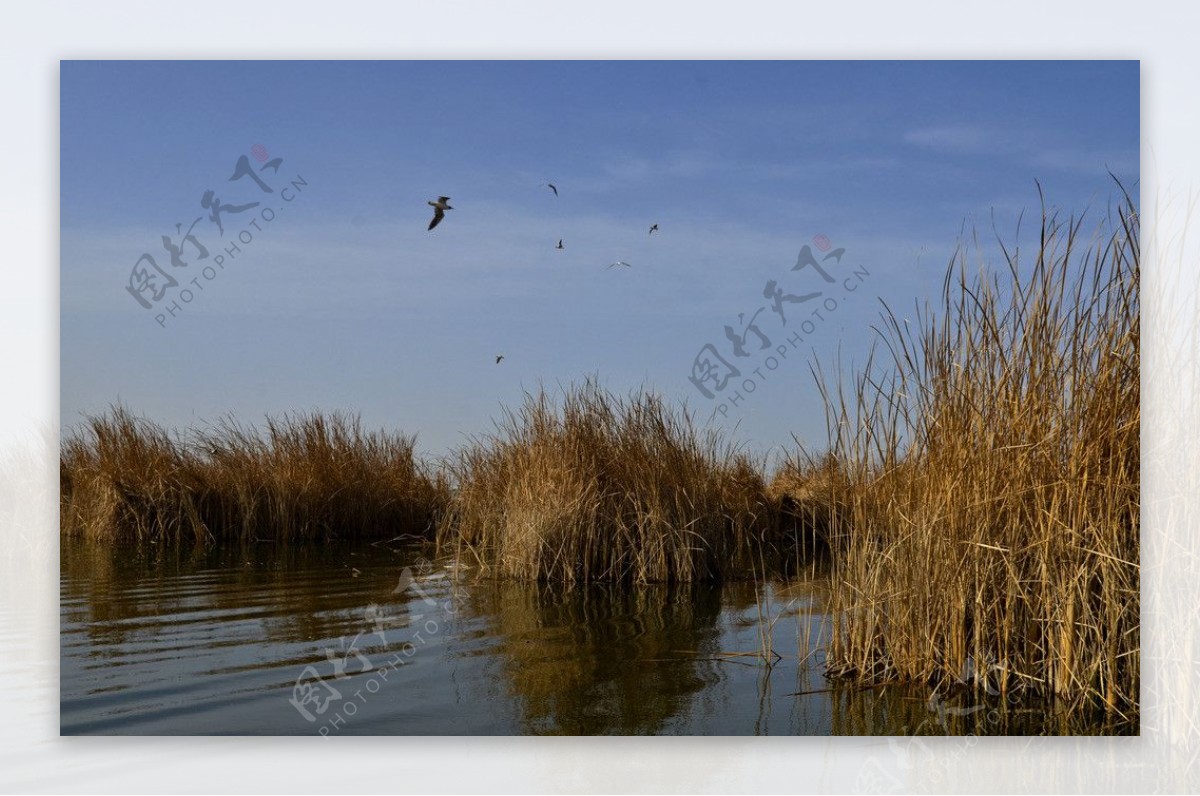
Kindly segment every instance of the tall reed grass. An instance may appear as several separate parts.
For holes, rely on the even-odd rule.
[[[943,686],[963,682],[994,693],[1023,689],[1128,716],[1137,711],[1140,661],[1139,586],[1139,223],[1128,196],[1088,245],[1082,239],[1082,221],[1043,210],[1037,250],[1004,249],[1000,273],[973,272],[962,249],[946,273],[940,305],[919,310],[914,323],[887,309],[881,332],[890,360],[871,364],[846,384],[815,370],[827,400],[832,453],[845,475],[827,499],[835,528],[832,602],[837,625],[830,647],[831,672],[869,681],[904,680]]]
[[[833,555],[832,545],[841,538],[837,532],[838,500],[849,484],[846,468],[831,452],[819,457],[809,457],[802,452],[800,456],[783,462],[771,480],[768,492],[780,509],[781,539],[790,540],[790,556],[784,555],[783,563],[797,564],[793,569]]]
[[[653,393],[639,392],[625,398],[614,396],[592,381],[566,389],[557,405],[544,391],[527,395],[522,407],[506,412],[493,434],[476,440],[461,451],[453,467],[459,491],[439,530],[439,542],[467,549],[498,575],[531,580],[568,581],[680,582],[727,577],[776,531],[775,508],[767,496],[759,465],[713,432],[700,432],[686,409],[674,409]]]
[[[431,535],[435,521],[450,498],[447,481],[416,458],[413,437],[362,430],[357,417],[314,414],[268,420],[264,430],[224,421],[212,429],[178,437],[118,406],[106,414],[90,418],[63,441],[61,456],[61,527],[64,535],[121,541],[248,540],[296,540],[387,537],[406,533]]]
[[[557,400],[541,390],[504,414],[493,432],[460,448],[444,472],[418,461],[411,436],[363,432],[356,418],[301,415],[250,429],[229,421],[183,438],[117,407],[66,438],[61,456],[63,534],[101,540],[278,540],[435,534],[440,547],[476,559],[489,573],[529,581],[646,583],[699,581],[768,572],[768,561],[826,550],[832,566],[829,672],[872,683],[896,680],[1006,692],[1024,689],[1126,717],[1136,713],[1140,683],[1139,564],[1140,366],[1139,223],[1128,196],[1090,242],[1082,241],[1083,222],[1043,211],[1036,251],[1004,250],[999,271],[973,270],[963,248],[949,264],[938,305],[919,308],[913,321],[886,309],[880,331],[887,354],[848,381],[814,370],[828,409],[830,448],[825,457],[790,462],[767,487],[761,464],[652,392],[615,396],[592,380],[565,389]]]

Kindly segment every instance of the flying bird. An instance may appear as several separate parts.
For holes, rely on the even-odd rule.
[[[549,187],[554,193],[557,198],[559,196],[558,191],[556,187],[553,183],[546,183],[544,187]]]
[[[649,234],[653,234],[653,232],[658,231],[659,227],[657,223],[655,223],[650,227],[648,235]]]
[[[623,261],[618,261],[608,266],[608,269],[619,266],[627,267],[627,268],[632,266],[628,263]]]
[[[446,196],[441,196],[435,201],[428,201],[427,204],[434,207],[434,215],[427,229],[432,230],[441,222],[445,215],[445,210],[453,209],[448,203],[450,198]]]
[[[560,238],[557,244],[556,249],[564,249],[563,242]]]
[[[495,359],[495,363],[498,364],[504,359],[504,355],[497,355]]]

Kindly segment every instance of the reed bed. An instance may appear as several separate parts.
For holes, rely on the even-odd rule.
[[[470,552],[497,575],[528,580],[576,582],[680,582],[722,578],[749,567],[757,547],[777,532],[776,509],[766,493],[760,466],[713,432],[700,432],[685,408],[674,409],[656,395],[642,391],[622,399],[589,382],[565,389],[557,404],[544,391],[527,395],[521,408],[506,411],[493,434],[474,441],[463,449],[452,466],[459,491],[439,530],[439,542]]]
[[[867,684],[906,682],[1007,694],[1018,691],[1103,709],[1124,722],[1137,714],[1140,679],[1139,223],[1128,196],[1089,242],[1082,241],[1083,222],[1044,211],[1035,252],[1003,249],[1002,268],[975,270],[962,248],[948,267],[940,299],[907,319],[886,308],[880,330],[886,353],[848,381],[814,370],[828,410],[830,448],[826,456],[791,461],[766,485],[761,465],[713,430],[700,429],[688,411],[644,390],[620,398],[589,380],[553,398],[542,389],[503,414],[493,433],[470,441],[438,472],[416,459],[413,437],[362,430],[356,417],[299,415],[254,428],[227,421],[180,438],[118,406],[66,438],[61,453],[61,513],[63,534],[102,541],[300,540],[425,535],[502,578],[563,583],[679,583],[766,574],[775,563],[825,553],[831,565],[828,672]]]
[[[413,437],[382,432],[364,432],[355,416],[313,414],[267,420],[264,430],[224,421],[212,429],[178,437],[118,406],[105,415],[92,417],[63,442],[61,457],[61,531],[66,535],[113,541],[267,540],[278,541],[341,538],[388,538],[404,533],[430,535],[450,496],[446,479],[416,459]]]
[[[828,404],[832,455],[844,473],[827,497],[834,540],[832,603],[836,625],[829,652],[830,672],[868,682],[913,681],[941,687],[962,684],[994,694],[1040,694],[1073,708],[1099,708],[1128,720],[1138,709],[1140,657],[1139,540],[1139,224],[1129,197],[1087,244],[1081,239],[1082,222],[1042,211],[1039,246],[1031,255],[1004,248],[1000,273],[973,272],[962,249],[948,267],[939,307],[919,310],[914,323],[886,309],[880,330],[891,361],[873,363],[848,382],[833,382],[816,368]]]
[[[845,467],[830,453],[815,459],[802,453],[799,457],[784,462],[770,482],[767,492],[779,508],[780,538],[790,543],[783,558],[783,563],[794,563],[793,570],[821,559],[826,559],[834,553],[832,545],[845,537],[838,532],[839,502],[849,485],[849,477]]]

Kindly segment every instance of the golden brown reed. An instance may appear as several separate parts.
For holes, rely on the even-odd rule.
[[[780,509],[780,539],[789,541],[794,548],[791,552],[799,564],[810,563],[814,556],[823,556],[829,554],[836,535],[835,530],[839,509],[839,502],[849,485],[847,471],[831,453],[814,459],[801,453],[799,457],[784,462],[775,474],[768,488],[768,494]]]
[[[829,501],[835,528],[832,604],[836,626],[830,649],[831,671],[873,682],[900,680],[945,685],[966,681],[975,688],[1006,692],[1019,688],[1128,716],[1137,712],[1139,688],[1139,225],[1128,197],[1093,244],[1081,244],[1081,222],[1043,211],[1039,245],[1032,258],[1007,248],[1002,276],[971,275],[962,250],[949,267],[939,308],[918,311],[914,324],[887,309],[881,334],[892,358],[885,368],[870,365],[847,386],[817,375],[828,402],[832,454],[846,473]]]
[[[1027,690],[1064,699],[1070,706],[1102,705],[1117,718],[1136,715],[1140,682],[1139,511],[1139,224],[1128,199],[1090,247],[1080,240],[1082,222],[1044,212],[1034,257],[1006,249],[1000,274],[972,273],[961,249],[948,269],[939,306],[918,311],[913,322],[887,310],[881,332],[891,361],[869,365],[848,384],[815,373],[829,412],[830,450],[823,458],[791,461],[765,486],[761,464],[650,392],[615,397],[592,380],[565,389],[557,402],[541,390],[504,415],[493,433],[464,445],[449,467],[456,488],[415,458],[412,437],[362,431],[356,418],[315,415],[268,422],[264,432],[227,422],[184,441],[118,407],[65,440],[61,458],[63,533],[101,540],[301,539],[426,533],[436,525],[438,545],[475,559],[490,573],[528,581],[688,582],[765,572],[777,554],[828,549],[832,563],[829,671],[867,682],[968,683],[977,690]]]
[[[624,398],[610,394],[591,381],[565,389],[557,406],[546,393],[528,394],[520,409],[506,412],[495,433],[464,447],[453,467],[458,487],[455,503],[439,529],[439,543],[467,549],[498,575],[530,580],[577,581],[679,582],[718,578],[732,574],[776,529],[774,506],[767,497],[760,468],[746,455],[724,442],[715,431],[699,432],[686,409],[674,409],[654,394],[641,391]]]
[[[121,541],[146,541],[362,538],[392,537],[403,533],[429,534],[450,496],[446,481],[415,458],[413,437],[381,432],[363,432],[356,417],[317,414],[268,419],[264,430],[221,421],[214,429],[179,438],[119,406],[102,416],[92,417],[63,442],[61,457],[61,527],[64,535]]]

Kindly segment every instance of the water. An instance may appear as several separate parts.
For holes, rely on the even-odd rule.
[[[380,734],[461,735],[514,734],[955,734],[1112,732],[1115,728],[1069,726],[1041,710],[975,702],[968,696],[944,700],[907,688],[859,689],[824,679],[822,641],[829,633],[824,577],[810,572],[787,583],[569,589],[480,579],[473,569],[427,558],[429,550],[393,542],[392,546],[344,543],[307,546],[109,547],[63,544],[61,589],[61,733],[66,734]]]

